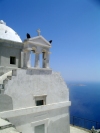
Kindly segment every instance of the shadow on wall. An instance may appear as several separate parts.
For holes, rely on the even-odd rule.
[[[12,98],[9,96],[4,94],[0,94],[0,112],[4,111],[11,110],[13,109],[13,105]]]

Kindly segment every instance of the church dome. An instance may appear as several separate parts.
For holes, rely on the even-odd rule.
[[[22,41],[18,34],[11,28],[5,25],[7,24],[2,20],[0,20],[0,39],[4,39],[18,42],[22,42]]]

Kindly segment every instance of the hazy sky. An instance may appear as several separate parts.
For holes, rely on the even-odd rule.
[[[53,70],[58,71],[60,72],[66,81],[100,81],[100,4],[99,0],[0,0],[0,19],[5,21],[7,25],[13,28],[20,36],[23,41],[26,37],[26,33],[29,32],[32,37],[37,35],[36,31],[39,27],[41,30],[41,35],[47,39],[49,41],[51,38],[53,41],[51,51],[50,62],[50,66]]]

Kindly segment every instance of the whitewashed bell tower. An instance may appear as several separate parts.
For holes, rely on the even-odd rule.
[[[51,44],[44,38],[40,35],[40,31],[41,33],[40,29],[37,30],[38,36],[31,38],[25,40],[24,42],[24,46],[22,54],[22,67],[26,68],[30,68],[31,66],[31,50],[35,55],[34,68],[40,68],[40,54],[42,54],[42,68],[49,69],[49,54],[50,54],[49,50],[51,46]]]

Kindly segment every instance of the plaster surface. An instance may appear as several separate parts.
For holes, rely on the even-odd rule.
[[[11,123],[0,118],[0,127],[6,126],[11,124]]]
[[[7,112],[4,112],[5,115],[6,113],[6,118],[12,123],[13,123],[18,131],[25,133],[31,133],[31,132],[35,133],[34,130],[35,126],[43,125],[44,123],[45,127],[45,131],[47,131],[44,133],[68,133],[70,132],[69,125],[69,111],[67,105],[66,107],[54,108],[56,109],[48,110],[43,112],[24,114],[17,116],[19,115],[11,116],[11,115],[7,117]],[[4,118],[4,117],[1,112],[0,115],[1,116]],[[15,113],[19,114],[17,109],[17,112]],[[41,107],[36,107],[39,108]],[[27,110],[26,112],[28,112]]]
[[[35,106],[28,108],[26,108],[16,109],[4,112],[0,112],[0,117],[6,118],[15,117],[23,115],[26,115],[34,113],[34,114],[37,113],[42,113],[46,111],[53,110],[54,109],[63,108],[67,106],[67,107],[70,106],[70,102],[63,102],[61,103],[57,103],[46,105],[39,106]]]
[[[1,76],[3,76],[3,77],[8,73],[9,73],[14,69],[19,69],[21,68],[13,67],[0,66],[0,74],[0,78],[3,78]],[[0,80],[0,82],[1,82],[1,81]]]
[[[32,44],[36,46],[37,45],[41,47],[41,46],[48,47],[48,48],[52,46],[51,45],[43,36],[36,36],[38,37],[29,38],[31,39],[26,39],[24,42],[24,44],[28,44],[32,45]],[[25,45],[26,47],[28,46],[26,45]]]
[[[37,132],[40,129],[41,125],[45,125],[44,126],[45,133],[70,133],[69,124],[69,107],[71,104],[69,100],[69,92],[65,82],[64,81],[60,74],[61,73],[54,72],[50,69],[33,69],[29,68],[31,69],[23,69],[13,70],[12,75],[12,79],[8,81],[8,82],[5,86],[5,90],[4,95],[5,95],[9,96],[12,100],[12,105],[13,109],[11,110],[1,111],[0,113],[0,117],[5,118],[7,118],[10,122],[14,124],[17,130],[24,133],[31,133],[31,132],[35,133],[35,127],[40,127],[36,129]],[[38,106],[36,106],[35,101],[37,97],[45,97],[46,95],[46,105]]]
[[[0,84],[3,84],[3,82],[7,77],[8,76],[12,76],[12,71],[10,71],[6,73],[1,76],[0,77]]]
[[[13,105],[12,98],[9,96],[4,94],[0,94],[0,112],[7,111],[8,110],[12,110],[13,109]]]
[[[2,130],[0,130],[0,133],[21,133],[19,132],[13,127],[8,127],[10,128],[6,128]]]
[[[19,36],[13,29],[5,25],[7,24],[2,20],[0,20],[0,38],[8,40],[12,40],[18,42],[22,42],[21,38]]]
[[[84,130],[78,127],[76,127],[70,126],[70,133],[90,133],[90,131]]]
[[[69,92],[65,82],[64,81],[61,76],[60,73],[53,72],[50,74],[49,75],[47,70],[46,72],[44,69],[44,74],[42,71],[42,75],[40,70],[37,71],[37,73],[34,73],[35,70],[33,69],[30,71],[22,69],[18,69],[20,70],[16,70],[17,75],[16,76],[12,76],[12,80],[8,80],[10,81],[5,85],[5,91],[4,93],[9,96],[12,97],[13,103],[13,108],[15,109],[28,107],[35,106],[35,97],[33,96],[39,95],[41,96],[45,94],[47,95],[46,100],[46,104],[50,104],[60,102],[69,101]],[[45,73],[47,72],[47,74]]]
[[[0,46],[0,66],[3,66],[7,67],[5,66],[10,67],[21,67],[21,49],[17,49],[12,47],[8,47]],[[10,64],[10,56],[17,58],[16,59],[16,63],[14,64]]]

